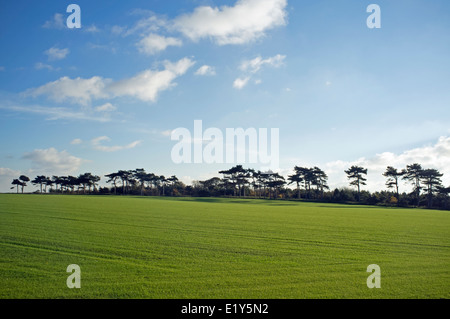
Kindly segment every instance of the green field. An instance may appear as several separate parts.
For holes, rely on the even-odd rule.
[[[26,195],[1,194],[0,199],[0,298],[226,298],[276,298],[450,298],[450,212],[442,211],[258,200],[100,196]],[[66,269],[69,264],[78,264],[81,268],[81,289],[69,289],[66,285],[67,274]],[[369,274],[365,271],[370,263],[381,266],[381,289],[369,289],[365,283]]]

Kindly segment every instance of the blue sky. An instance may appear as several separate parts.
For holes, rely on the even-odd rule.
[[[174,164],[170,153],[176,142],[170,139],[170,132],[181,126],[193,131],[194,120],[202,120],[204,128],[278,128],[280,132],[280,173],[286,176],[294,166],[319,166],[328,173],[330,187],[346,186],[345,169],[356,163],[369,168],[368,190],[384,189],[382,173],[387,165],[401,168],[417,161],[426,167],[439,169],[446,174],[444,181],[450,184],[450,62],[450,4],[447,0],[421,1],[289,1],[285,0],[175,1],[18,1],[1,3],[0,12],[0,139],[0,191],[9,191],[10,182],[21,173],[32,177],[42,174],[75,175],[86,172],[102,175],[121,169],[145,168],[149,172],[170,176],[174,174],[187,183],[215,176],[230,164]],[[381,29],[368,29],[366,7],[373,2],[381,7]],[[81,29],[68,29],[66,8],[73,2],[81,7]]]

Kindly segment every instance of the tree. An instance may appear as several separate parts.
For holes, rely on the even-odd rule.
[[[58,185],[60,185],[61,193],[62,191],[62,187],[63,179],[61,177],[53,175],[52,177],[52,181],[56,186],[56,192],[58,189]]]
[[[361,194],[360,186],[362,185],[366,185],[366,183],[364,183],[368,180],[362,176],[367,174],[368,170],[362,167],[356,166],[352,166],[347,170],[345,170],[345,174],[346,173],[349,180],[351,180],[350,185],[355,186],[357,186],[357,190],[358,198],[357,197],[358,203],[360,200],[360,192]]]
[[[270,189],[271,189],[270,185],[269,185],[272,180],[272,172],[270,171],[268,172],[263,172],[260,174],[260,178],[263,189],[263,197],[269,197],[270,199]],[[267,189],[268,191],[268,192],[266,191]]]
[[[401,178],[405,173],[404,171],[400,171],[400,172],[396,169],[390,166],[388,166],[386,170],[383,174],[383,176],[387,177],[386,186],[389,188],[394,188],[395,186],[396,192],[397,203],[398,205],[399,195],[399,178]]]
[[[263,193],[262,190],[264,189],[265,192],[265,182],[266,174],[265,174],[259,170],[255,173],[256,182],[258,190],[258,198],[262,198],[261,197]]]
[[[98,186],[98,183],[101,179],[101,177],[96,175],[90,175],[89,177],[90,181],[90,185],[94,186],[93,187],[94,194],[96,191],[96,186]]]
[[[306,193],[306,198],[311,198],[311,186],[314,182],[315,180],[315,176],[312,168],[303,167],[295,166],[294,171],[295,169],[296,174],[302,178],[303,180],[304,186]]]
[[[253,169],[249,168],[251,169],[247,169],[248,177],[252,179],[251,183],[249,182],[253,189],[254,196],[256,199],[257,193],[256,189],[257,187],[257,180],[258,172],[257,172]]]
[[[41,175],[43,176],[38,176],[30,182],[34,185],[40,185],[40,193],[42,193],[42,187],[45,182],[46,184],[47,178],[48,177]]]
[[[443,186],[438,188],[438,197],[440,200],[439,207],[441,207],[445,209],[449,209],[450,205],[450,196],[449,198],[450,191],[450,187],[443,187]]]
[[[69,184],[73,186],[78,185],[83,185],[83,192],[84,194],[87,187],[89,192],[90,194],[91,192],[91,187],[93,187],[95,193],[96,189],[96,186],[100,180],[100,176],[92,175],[90,172],[79,175],[75,180],[71,177]]]
[[[46,178],[44,182],[45,188],[44,186],[44,190],[45,194],[47,191],[47,187],[50,186],[50,192],[52,189],[52,187],[54,183],[51,178],[47,177]]]
[[[14,179],[11,184],[14,185],[16,185],[17,191],[18,194],[18,190],[19,186],[22,186],[23,188],[23,182],[22,182],[18,179]]]
[[[65,181],[66,188],[70,189],[73,194],[74,191],[77,186],[79,191],[80,185],[83,185],[83,192],[85,189],[86,185],[90,184],[89,183],[89,179],[86,177],[87,182],[86,182],[78,177],[72,176],[67,176],[66,180]]]
[[[421,171],[421,176],[420,178],[424,186],[425,185],[427,189],[428,204],[428,208],[432,208],[433,194],[438,192],[440,188],[442,188],[443,187],[441,179],[440,179],[443,175],[438,170],[434,169],[426,169]]]
[[[402,179],[403,179],[410,182],[413,186],[413,192],[416,198],[417,208],[420,204],[420,194],[421,188],[420,181],[422,176],[422,172],[423,170],[421,165],[416,163],[409,165],[407,165],[406,170],[402,171],[403,175]]]
[[[90,179],[89,175],[92,175],[89,173],[85,173],[80,175],[79,175],[76,181],[77,186],[78,185],[82,185],[83,187],[83,193],[85,193],[87,187],[90,183]],[[73,184],[74,187],[75,185],[75,180],[71,178],[69,178],[70,180],[69,184]],[[79,192],[79,187],[78,190]]]
[[[126,194],[126,193],[128,189],[128,185],[132,179],[133,173],[134,172],[130,171],[119,170],[117,173],[118,177],[121,179],[122,183],[122,194]]]
[[[250,172],[246,169],[244,169],[241,165],[237,165],[239,166],[236,166],[237,181],[239,190],[239,196],[244,196],[245,198],[245,188],[248,183],[249,185],[249,181],[248,180],[251,176]]]
[[[238,188],[239,196],[243,195],[242,194],[241,189],[242,191],[242,184],[245,188],[245,184],[249,183],[248,182],[248,180],[247,180],[250,176],[249,172],[245,169],[244,169],[242,165],[238,165],[228,170],[219,171],[219,173],[224,175],[224,179],[228,179],[230,181],[229,185],[233,185],[234,192],[234,196],[236,196],[236,185]],[[244,190],[244,194],[245,196],[245,192]]]
[[[68,189],[67,188],[68,184],[68,177],[66,176],[59,176],[57,180],[60,185],[61,194],[62,193],[64,192],[64,188]]]
[[[314,167],[311,171],[313,176],[313,179],[312,184],[316,186],[318,191],[321,195],[322,200],[324,196],[324,189],[329,189],[328,185],[327,184],[328,177],[326,173],[318,167]]]
[[[293,175],[289,175],[288,178],[289,184],[291,184],[296,183],[297,191],[297,198],[299,199],[301,198],[300,189],[300,183],[304,182],[303,181],[303,179],[301,175],[296,171]]]
[[[166,180],[171,183],[172,191],[172,196],[174,196],[174,192],[176,183],[180,182],[179,181],[179,179],[174,175],[173,175]]]
[[[147,184],[150,189],[153,189],[153,187],[157,187],[158,185],[158,176],[157,176],[153,173],[148,173],[146,179]]]
[[[274,196],[274,200],[278,198],[278,193],[282,186],[284,186],[286,183],[285,178],[277,173],[269,172],[268,175],[268,179],[267,186],[271,189],[273,189]],[[270,195],[269,193],[269,197],[270,199]]]
[[[117,179],[121,178],[120,177],[118,172],[114,172],[116,173],[113,173],[105,175],[108,179],[106,182],[106,183],[110,183],[112,182],[114,186],[114,194],[117,194],[117,184],[116,186]]]
[[[160,176],[153,173],[149,173],[148,175],[147,182],[149,186],[152,190],[154,187],[157,191],[158,197],[160,193],[159,191],[160,181]]]
[[[142,197],[145,186],[145,182],[149,180],[149,176],[145,171],[144,169],[137,169],[133,171],[133,176],[141,183],[140,194]]]
[[[23,183],[21,184],[22,190],[22,194],[23,192],[23,190],[25,186],[27,186],[26,182],[29,182],[30,180],[30,178],[24,175],[21,175],[19,178],[19,180]]]
[[[208,194],[214,196],[218,193],[220,192],[220,188],[222,184],[221,182],[222,182],[220,178],[216,177],[214,177],[205,181],[201,181],[199,182],[202,187],[206,190],[207,190]]]
[[[165,188],[167,181],[167,180],[164,175],[162,175],[158,177],[158,180],[162,188],[162,196],[165,196]]]

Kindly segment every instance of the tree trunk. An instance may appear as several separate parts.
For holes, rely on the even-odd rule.
[[[399,198],[399,190],[398,183],[397,181],[396,187],[397,201],[397,208],[399,205],[399,201],[400,203]]]
[[[416,179],[417,195],[417,207],[419,207],[420,203],[420,182],[418,178]]]
[[[419,207],[420,203],[420,190],[418,187],[416,193],[418,194],[416,195],[417,199],[417,207]]]
[[[432,190],[432,186],[430,185],[428,189],[428,208],[431,208],[432,206],[432,202],[433,198],[431,197],[433,197]]]
[[[360,202],[360,185],[358,180],[358,202]]]

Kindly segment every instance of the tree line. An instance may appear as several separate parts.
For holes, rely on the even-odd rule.
[[[23,188],[27,186],[27,182],[30,182],[34,185],[39,185],[40,189],[39,193],[47,193],[47,187],[50,187],[49,192],[58,192],[58,190],[61,192],[75,192],[75,188],[77,188],[76,191],[86,193],[86,188],[90,194],[92,188],[95,193],[97,191],[96,187],[101,179],[99,176],[93,175],[90,173],[84,173],[77,177],[71,176],[52,176],[51,178],[43,175],[37,176],[32,180],[25,175],[21,175],[18,179],[14,179],[11,184],[15,185],[18,194],[20,185],[22,194],[25,189]],[[14,190],[14,186],[10,188]],[[56,188],[53,191],[53,186]]]
[[[420,164],[414,163],[401,170],[388,166],[383,174],[386,179],[387,191],[379,191],[372,193],[362,190],[362,186],[366,185],[368,169],[360,166],[352,166],[345,171],[350,185],[355,187],[330,190],[327,174],[317,166],[311,168],[295,166],[292,174],[286,178],[277,173],[271,171],[263,172],[237,165],[227,170],[218,171],[221,176],[202,181],[195,181],[190,185],[186,185],[174,175],[169,177],[152,173],[147,173],[144,169],[122,170],[105,175],[107,184],[111,187],[99,187],[100,177],[87,172],[78,176],[37,176],[32,180],[23,174],[12,182],[18,193],[20,186],[22,194],[28,182],[40,187],[38,193],[97,194],[102,194],[154,196],[193,196],[198,197],[221,196],[244,197],[275,199],[296,199],[318,201],[347,203],[352,202],[374,205],[408,206],[450,209],[450,187],[444,187],[441,179],[443,174],[435,169],[424,169]],[[400,181],[404,181],[412,185],[412,193],[400,192]],[[294,189],[287,186],[294,185]]]

